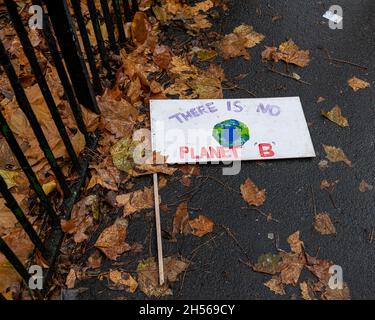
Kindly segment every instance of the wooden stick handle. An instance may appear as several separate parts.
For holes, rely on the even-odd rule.
[[[158,177],[157,173],[154,173],[153,176],[154,193],[155,215],[156,227],[157,243],[158,259],[159,277],[159,281],[160,285],[163,285],[165,281],[164,276],[163,252],[162,245],[161,226],[160,215],[159,198],[158,181]]]

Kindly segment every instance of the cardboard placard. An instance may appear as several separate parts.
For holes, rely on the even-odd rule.
[[[226,161],[279,159],[288,158],[302,158],[315,157],[315,153],[299,97],[281,98],[232,99],[210,100],[151,100],[151,107],[152,150],[167,157],[167,163],[202,163]]]

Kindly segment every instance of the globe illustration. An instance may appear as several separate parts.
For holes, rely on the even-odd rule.
[[[231,120],[226,120],[215,125],[213,129],[213,136],[218,143],[223,146],[228,147],[242,147],[250,138],[250,133],[249,129],[246,124],[234,119],[229,119]]]

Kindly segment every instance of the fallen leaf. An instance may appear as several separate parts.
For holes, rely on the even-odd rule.
[[[163,69],[167,69],[169,66],[172,60],[172,56],[173,56],[171,49],[167,46],[163,45],[157,45],[154,50],[153,53],[153,60],[157,66],[158,66]]]
[[[131,26],[132,36],[134,42],[138,45],[142,45],[147,40],[148,36],[152,29],[152,27],[146,15],[142,12],[136,12],[133,19]]]
[[[42,188],[45,194],[47,195],[51,193],[55,190],[56,190],[57,185],[55,180],[48,182],[42,185]]]
[[[351,299],[350,295],[350,291],[348,286],[345,282],[342,289],[332,289],[328,286],[325,291],[322,295],[322,299],[327,300],[349,300]]]
[[[198,217],[194,219],[189,221],[189,226],[193,229],[192,233],[193,235],[198,237],[202,237],[207,234],[212,232],[214,227],[214,222],[210,219],[202,215],[199,215]]]
[[[68,289],[73,289],[75,287],[75,283],[77,278],[75,270],[72,268],[71,268],[66,278],[66,280],[65,285],[66,285]]]
[[[250,55],[246,49],[251,48],[255,46],[263,40],[265,36],[261,34],[254,31],[252,26],[242,24],[234,29],[232,33],[227,35],[219,42],[218,47],[222,56],[225,60],[239,56],[243,56],[245,60],[250,60]]]
[[[291,39],[287,41],[280,44],[279,48],[273,47],[267,47],[262,53],[262,58],[265,60],[273,60],[277,63],[280,59],[288,64],[294,64],[300,67],[306,67],[310,62],[310,54],[309,50],[301,50]]]
[[[314,293],[314,292],[311,287],[307,282],[302,282],[298,285],[300,285],[301,295],[304,300],[316,300]]]
[[[372,191],[374,189],[373,185],[368,184],[365,180],[362,180],[360,183],[359,187],[359,191],[363,193],[367,192],[368,191]]]
[[[369,83],[354,76],[354,77],[348,80],[348,85],[352,88],[354,92],[356,92],[361,89],[364,89],[370,87],[370,83]]]
[[[287,241],[290,246],[292,252],[294,253],[298,253],[298,254],[303,252],[303,248],[304,244],[303,241],[300,240],[300,231],[297,231],[288,237]]]
[[[135,292],[138,286],[137,282],[129,273],[118,270],[110,270],[109,273],[109,279],[115,284],[120,286],[124,286],[126,291],[131,293]]]
[[[281,253],[282,262],[280,264],[280,277],[283,284],[287,284],[296,285],[298,282],[301,273],[306,261],[305,260],[303,253]]]
[[[7,185],[8,189],[10,189],[15,186],[18,184],[13,180],[18,176],[18,172],[14,171],[12,171],[0,169],[0,175],[4,180]]]
[[[88,267],[94,269],[100,268],[100,267],[102,263],[102,258],[99,252],[97,251],[96,250],[93,254],[92,253],[88,259]]]
[[[342,149],[333,146],[323,145],[324,150],[326,154],[326,158],[331,162],[335,163],[336,162],[343,162],[350,167],[352,166],[352,162],[349,160],[348,159]]]
[[[118,218],[114,224],[104,230],[99,237],[95,244],[95,246],[103,252],[109,259],[113,260],[117,260],[118,257],[123,253],[130,250],[131,248],[125,241],[127,234],[128,221],[123,218]]]
[[[279,295],[284,295],[286,294],[284,288],[284,286],[279,276],[275,276],[270,279],[270,280],[263,284],[267,287],[272,291]]]
[[[349,124],[347,118],[343,117],[341,112],[341,108],[339,106],[335,106],[331,111],[327,112],[326,111],[322,109],[321,112],[322,115],[331,121],[342,127],[349,127]]]
[[[152,296],[159,297],[168,295],[172,295],[172,291],[168,286],[168,282],[174,282],[178,280],[178,276],[187,269],[189,265],[188,261],[184,259],[180,259],[176,257],[168,257],[163,259],[166,283],[162,286],[159,285],[158,265],[153,257],[139,263],[137,269],[138,277],[138,281],[140,289],[143,292],[148,296]]]
[[[117,169],[127,172],[134,167],[133,157],[134,147],[135,147],[133,141],[126,137],[124,137],[115,144],[110,148],[110,152],[112,157],[113,163]]]
[[[257,262],[253,267],[253,271],[273,275],[279,272],[280,272],[280,266],[281,258],[278,254],[266,253],[268,254],[264,254],[259,257]]]
[[[185,187],[189,187],[191,183],[190,177],[187,175],[183,175],[180,180],[181,184],[185,186]]]
[[[248,177],[244,184],[242,184],[240,188],[243,199],[250,205],[259,206],[263,205],[264,202],[266,198],[265,191],[266,193],[265,189],[261,190],[259,190],[257,186],[249,179]]]
[[[328,213],[324,212],[323,212],[316,214],[314,218],[314,227],[316,231],[323,235],[329,235],[336,234],[336,229]]]
[[[325,101],[326,99],[323,97],[319,96],[317,100],[317,103],[321,103]]]
[[[13,229],[10,233],[3,237],[3,239],[22,263],[26,264],[34,247],[33,243],[31,241],[25,231],[21,227]],[[16,272],[14,268],[10,263],[5,257],[4,255],[0,253],[0,293],[6,293],[7,289],[11,288],[12,286],[19,285],[21,279],[20,275]]]
[[[61,227],[64,232],[73,235],[73,238],[76,243],[80,243],[88,239],[88,235],[86,233],[87,229],[93,225],[93,218],[90,216],[85,204],[86,199],[84,198],[74,205],[71,216],[70,220],[61,219]]]
[[[204,49],[196,47],[195,46],[192,50],[199,60],[204,61],[208,61],[214,59],[217,55],[216,51],[209,49]]]
[[[143,190],[139,190],[131,193],[127,193],[116,197],[116,201],[119,206],[124,206],[124,216],[127,216],[144,209],[150,209],[154,207],[154,202],[153,189],[145,187]]]
[[[155,258],[151,257],[139,263],[137,267],[138,282],[140,290],[148,296],[153,296],[158,298],[163,296],[172,295],[172,291],[165,282],[161,287],[159,284],[159,280],[158,267]],[[166,273],[166,270],[163,271]]]
[[[176,210],[176,211],[175,215],[173,219],[173,223],[172,238],[175,239],[177,234],[181,234],[185,235],[193,233],[191,227],[189,223],[189,215],[186,202],[182,202],[184,203],[179,204]]]

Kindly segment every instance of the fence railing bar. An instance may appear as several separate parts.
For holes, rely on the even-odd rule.
[[[98,70],[96,66],[94,54],[92,49],[87,31],[84,20],[80,3],[80,0],[71,0],[71,2],[76,19],[78,27],[80,33],[90,69],[92,76],[93,83],[94,89],[97,94],[102,94],[102,88],[101,84]]]
[[[23,47],[24,52],[29,62],[43,96],[59,133],[73,164],[73,166],[78,172],[79,168],[79,161],[68,134],[67,133],[64,125],[54,100],[44,76],[39,64],[33,47],[28,36],[28,34],[18,13],[17,4],[12,0],[5,0],[5,3],[17,34]]]
[[[131,0],[132,2],[132,12],[133,16],[137,11],[139,11],[138,1],[136,0]]]
[[[27,284],[30,277],[30,275],[22,263],[13,252],[11,249],[2,238],[1,236],[0,238],[0,252],[4,254],[4,255]]]
[[[129,2],[129,0],[122,0],[123,2],[124,12],[125,16],[125,20],[126,22],[130,22],[132,18],[132,14]]]
[[[114,26],[108,4],[108,0],[100,0],[102,10],[107,30],[110,46],[111,49],[114,53],[119,54],[119,48],[115,38],[114,27]]]
[[[94,0],[87,0],[87,4],[89,11],[93,28],[99,52],[103,66],[107,71],[107,74],[109,78],[113,77],[113,75],[109,62],[109,56],[108,56],[103,37],[100,27],[98,16],[97,8],[96,8]]]
[[[119,0],[112,0],[112,5],[115,16],[115,19],[119,36],[118,41],[121,43],[125,43],[126,39],[125,33],[123,25],[123,21],[122,19],[120,6],[119,4]]]
[[[23,211],[19,206],[16,200],[13,196],[11,192],[8,190],[7,185],[3,178],[0,175],[0,187],[1,193],[5,199],[6,205],[13,213],[17,220],[20,224],[36,247],[47,260],[47,256],[45,248],[41,240],[31,224],[25,215]]]
[[[79,129],[86,139],[89,137],[86,128],[85,124],[83,120],[82,113],[80,107],[76,98],[68,76],[63,63],[60,55],[58,49],[56,40],[52,32],[47,16],[44,16],[44,31],[45,37],[51,53],[55,66],[62,84],[69,104]]]
[[[88,108],[95,113],[100,114],[96,99],[95,94],[81,50],[66,0],[43,0],[47,8],[48,14],[52,23],[54,31],[60,47],[76,95],[80,104]],[[92,74],[95,81],[95,73]]]
[[[39,143],[40,147],[49,163],[54,173],[61,188],[66,196],[70,196],[70,191],[64,176],[54,157],[53,153],[49,145],[39,124],[35,114],[32,109],[28,99],[12,65],[11,62],[1,41],[0,42],[0,63],[3,67],[7,75],[12,87],[18,104],[21,109],[25,114],[36,137]]]
[[[31,186],[42,203],[45,207],[48,214],[51,219],[54,226],[59,226],[59,219],[49,200],[44,191],[36,176],[18,143],[0,110],[0,131],[6,140],[10,148],[17,159],[20,166],[26,175]]]

